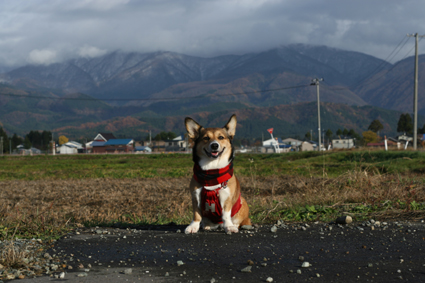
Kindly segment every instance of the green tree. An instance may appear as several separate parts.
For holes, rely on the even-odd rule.
[[[328,129],[325,134],[325,135],[328,139],[329,140],[332,138],[333,134],[333,132],[329,129]]]
[[[23,145],[25,149],[30,149],[32,146],[32,144],[28,136],[28,134],[25,138]]]
[[[176,134],[172,132],[167,132],[163,131],[161,132],[154,137],[154,140],[158,141],[163,140],[171,140],[178,136]]]
[[[311,140],[312,139],[310,131],[309,133],[308,131],[305,135],[305,139],[307,140]]]
[[[342,133],[341,129],[338,129],[336,133],[336,135],[341,136],[342,134]]]
[[[351,128],[348,132],[348,136],[350,136],[350,137],[360,141],[361,140],[361,136],[352,129]]]
[[[413,123],[410,114],[406,113],[405,114],[401,114],[398,123],[397,128],[397,132],[402,132],[408,134],[412,134],[413,132]]]
[[[376,119],[372,121],[368,128],[368,130],[372,131],[376,133],[383,129],[384,128],[381,122],[377,119]]]
[[[12,137],[12,151],[14,148],[15,150],[17,146],[23,144],[24,140],[20,137],[17,136],[15,132],[14,135]]]
[[[42,149],[47,149],[52,139],[52,133],[49,131],[43,131],[41,134],[41,141],[42,143],[40,147]]]
[[[342,133],[344,135],[342,136],[347,136],[348,135],[348,131],[345,127]]]
[[[0,141],[2,137],[3,139],[3,153],[4,153],[8,152],[9,148],[9,140],[7,134],[3,129],[4,128],[0,127]]]
[[[52,133],[50,131],[46,131],[44,130],[43,132],[35,131],[30,131],[27,135],[33,147],[39,148],[42,149],[46,149],[51,141],[52,137]]]

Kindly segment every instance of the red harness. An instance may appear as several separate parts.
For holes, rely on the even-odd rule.
[[[229,179],[233,176],[233,164],[232,162],[227,166],[220,169],[206,170],[202,170],[196,163],[193,170],[194,172],[194,179],[203,186],[201,193],[201,209],[203,217],[207,218],[211,221],[215,223],[223,223],[222,218],[222,209],[219,198],[219,193],[221,189],[227,187],[227,183]],[[238,199],[232,208],[231,213],[231,217],[238,213],[242,205],[241,202],[241,197],[240,192]],[[207,190],[204,186],[212,186],[220,184],[221,186],[214,190]]]

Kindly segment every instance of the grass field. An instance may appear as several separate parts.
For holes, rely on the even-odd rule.
[[[149,155],[96,155],[0,157],[0,239],[8,238],[14,233],[18,237],[50,239],[59,237],[74,227],[84,225],[111,225],[118,222],[122,225],[163,224],[171,222],[182,224],[190,224],[191,212],[191,201],[187,189],[192,173],[191,154],[153,154]],[[255,223],[269,223],[281,219],[287,221],[330,221],[342,214],[352,215],[355,220],[370,218],[380,219],[395,218],[415,218],[424,217],[425,203],[424,173],[425,169],[425,153],[409,151],[343,151],[323,153],[313,152],[278,154],[241,154],[236,156],[234,170],[241,183],[243,195],[250,205],[251,220]]]

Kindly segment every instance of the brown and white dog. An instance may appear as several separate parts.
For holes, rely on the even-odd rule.
[[[185,120],[185,125],[190,139],[194,142],[193,151],[194,173],[189,188],[192,193],[193,216],[193,220],[189,226],[185,229],[185,234],[197,233],[201,225],[205,230],[216,229],[219,225],[223,227],[226,233],[237,233],[240,226],[245,225],[252,225],[249,216],[249,208],[245,199],[241,196],[239,181],[233,173],[234,148],[232,144],[236,129],[237,120],[234,114],[223,128],[204,128],[188,116]]]

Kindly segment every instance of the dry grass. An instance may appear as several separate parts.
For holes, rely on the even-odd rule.
[[[190,222],[191,200],[187,189],[190,179],[185,178],[120,179],[43,180],[31,181],[18,180],[12,181],[1,181],[0,204],[0,232],[9,231],[19,225],[18,234],[22,236],[28,235],[55,236],[75,224],[98,224],[119,221],[130,223],[164,223],[172,221],[184,224]],[[239,177],[242,187],[242,193],[250,205],[254,221],[271,221],[279,217],[279,211],[307,205],[317,205],[335,207],[342,207],[347,204],[380,205],[388,201],[395,203],[394,210],[399,202],[407,204],[404,210],[408,211],[411,202],[423,202],[425,198],[425,187],[421,182],[417,182],[415,176],[407,176],[371,174],[364,171],[352,171],[335,178],[328,178],[293,176],[284,175],[252,179],[252,177]]]
[[[29,255],[28,251],[24,248],[17,247],[13,241],[8,241],[2,248],[2,250],[0,256],[0,264],[4,266],[10,267],[17,268],[24,266],[25,266],[25,259],[29,257]]]

